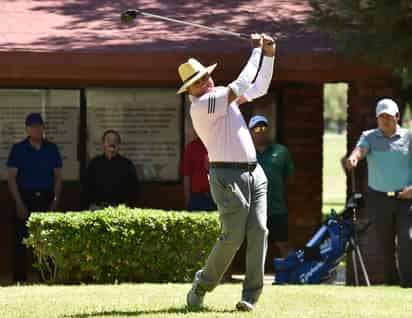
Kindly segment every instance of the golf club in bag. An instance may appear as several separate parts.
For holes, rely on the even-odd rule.
[[[358,211],[363,205],[363,197],[361,193],[356,192],[354,169],[351,169],[351,175],[352,193],[347,202],[343,211],[339,215],[332,209],[331,214],[312,238],[303,248],[291,253],[285,258],[274,258],[273,263],[276,273],[273,284],[318,284],[331,281],[336,275],[336,270],[340,262],[348,251],[351,253],[354,271],[355,285],[359,286],[359,280],[358,261],[361,266],[362,273],[367,286],[370,286],[369,278],[363,258],[358,243],[358,239],[359,231],[356,226],[356,215]]]

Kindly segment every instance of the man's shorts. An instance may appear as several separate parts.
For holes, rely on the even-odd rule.
[[[269,240],[273,242],[287,242],[288,240],[288,216],[287,214],[283,214],[281,215],[268,215],[267,222],[267,227],[269,231]]]

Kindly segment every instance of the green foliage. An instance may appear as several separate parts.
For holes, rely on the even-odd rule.
[[[347,120],[347,95],[348,85],[344,83],[340,83],[338,84],[324,84],[324,106],[325,104],[324,113],[324,118],[332,120]]]
[[[34,249],[35,265],[40,271],[45,280],[51,282],[71,283],[86,282],[108,283],[128,281],[139,282],[186,282],[192,280],[195,271],[201,267],[220,231],[217,213],[203,213],[169,212],[158,210],[131,209],[121,206],[94,212],[46,213],[35,213],[31,215],[28,224],[30,235],[26,243]]]
[[[346,52],[353,55],[388,67],[395,70],[403,79],[406,86],[411,84],[412,75],[412,0],[399,0],[395,1],[385,0],[308,0],[313,9],[311,22],[322,30],[325,31],[335,39],[338,46]]]

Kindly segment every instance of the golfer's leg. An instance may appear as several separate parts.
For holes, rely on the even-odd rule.
[[[409,199],[408,201],[402,201],[400,205],[401,206],[398,217],[397,224],[398,246],[398,260],[399,264],[400,284],[403,287],[412,287],[412,203]]]
[[[372,221],[375,232],[375,238],[377,242],[379,251],[382,256],[382,263],[380,263],[381,269],[384,275],[384,284],[393,284],[396,279],[395,245],[395,221],[394,212],[396,209],[396,205],[393,199],[386,198],[383,196],[370,191],[368,193],[366,208],[369,216]]]
[[[246,261],[246,276],[243,286],[242,299],[252,303],[256,303],[262,291],[264,280],[264,269],[267,250],[267,241],[268,231],[266,226],[267,220],[267,179],[262,169],[259,165],[253,173],[253,177],[251,202],[246,231],[247,240]]]
[[[226,169],[215,169],[219,171],[217,175],[211,172],[210,181],[211,189],[220,214],[222,233],[215,244],[208,258],[204,267],[201,271],[199,276],[199,283],[205,290],[210,291],[219,283],[223,275],[229,266],[244,239],[248,212],[247,192],[243,178],[239,176],[240,172],[238,170]]]

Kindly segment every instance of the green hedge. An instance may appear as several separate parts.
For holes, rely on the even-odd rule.
[[[194,274],[203,264],[220,231],[217,213],[194,213],[141,209],[132,209],[121,206],[94,212],[46,213],[33,213],[28,222],[30,236],[25,243],[34,249],[35,266],[40,272],[44,280],[49,282],[70,283],[86,282],[107,283],[130,281],[139,282],[187,282],[192,280]]]

